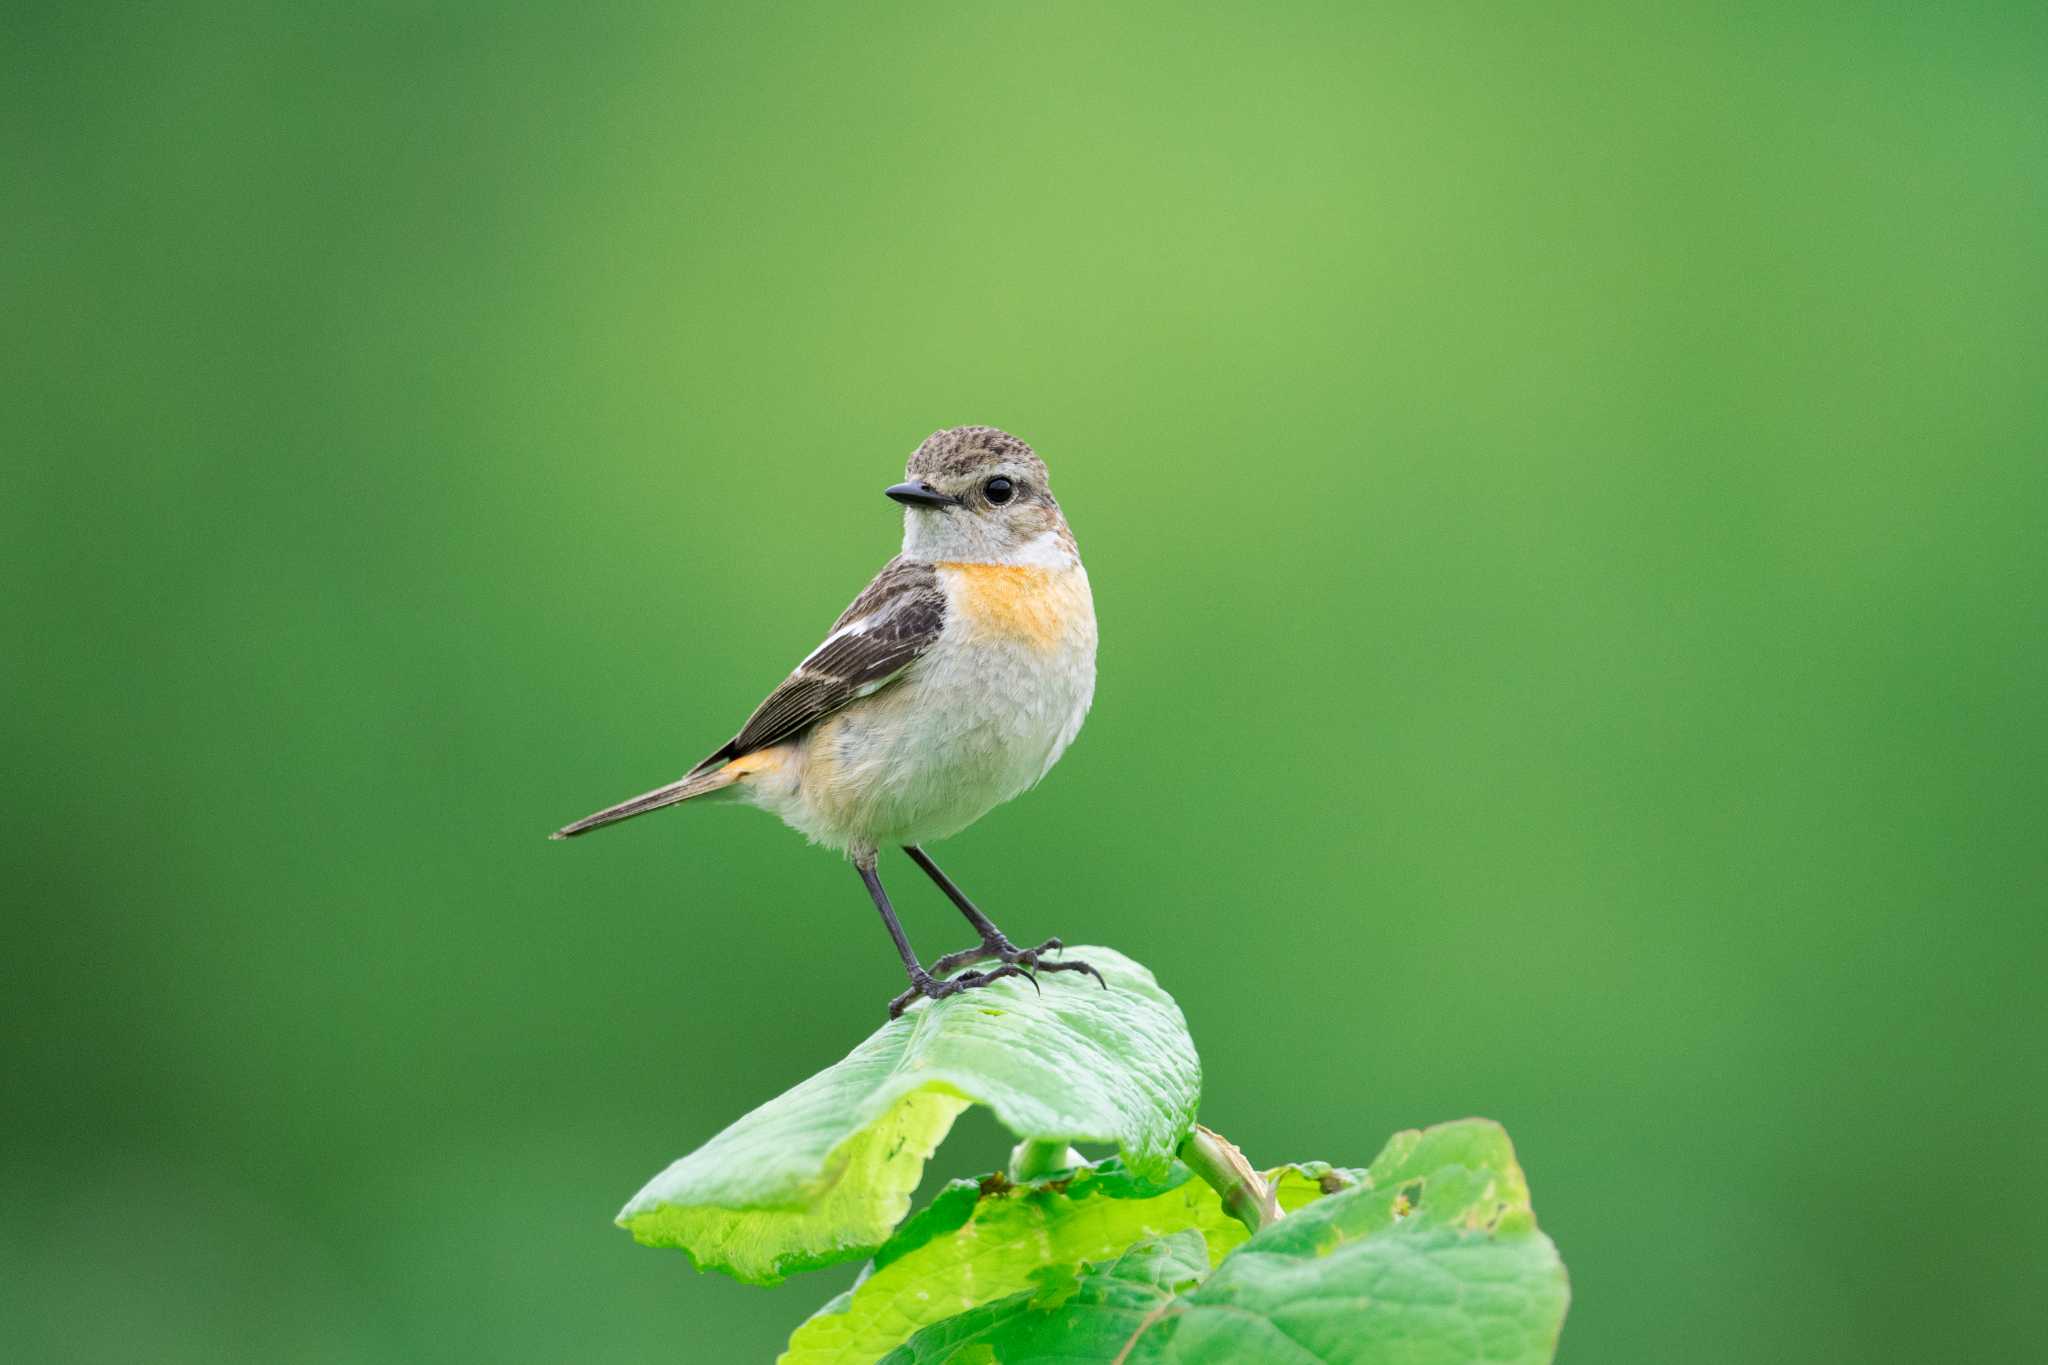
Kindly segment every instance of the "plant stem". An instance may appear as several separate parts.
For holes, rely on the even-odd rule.
[[[1284,1216],[1271,1187],[1250,1165],[1237,1147],[1212,1130],[1197,1123],[1178,1151],[1180,1159],[1219,1193],[1223,1210],[1245,1224],[1254,1234]]]
[[[1011,1155],[1008,1174],[1011,1182],[1020,1183],[1081,1165],[1083,1160],[1079,1153],[1063,1141],[1039,1141],[1027,1140],[1016,1145]]]

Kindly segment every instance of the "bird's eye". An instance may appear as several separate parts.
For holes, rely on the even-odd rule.
[[[1013,498],[1015,491],[1012,481],[1001,476],[991,479],[984,484],[983,492],[988,502],[994,505],[1003,505]]]

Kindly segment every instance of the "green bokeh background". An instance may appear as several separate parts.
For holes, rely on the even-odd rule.
[[[899,518],[878,493],[924,433],[963,421],[1009,426],[1046,453],[1092,569],[1104,640],[1095,714],[1047,784],[939,851],[1013,934],[1111,942],[1148,961],[1184,1004],[1208,1066],[1204,1117],[1262,1159],[1366,1160],[1391,1130],[1478,1112],[1507,1122],[1575,1281],[1563,1361],[2023,1359],[2047,1330],[2034,1198],[2043,1124],[2048,615],[2048,24],[2039,5],[1658,7],[1654,6],[571,6],[13,5],[0,18],[0,410],[5,909],[0,918],[0,1335],[12,1360],[758,1361],[851,1271],[750,1291],[633,1244],[608,1219],[645,1176],[868,1032],[899,972],[851,871],[756,813],[680,811],[565,847],[547,829],[670,777],[726,735],[894,548]],[[958,921],[900,858],[884,866],[927,955],[958,945]],[[961,1174],[998,1160],[1003,1139],[976,1119],[937,1162]]]

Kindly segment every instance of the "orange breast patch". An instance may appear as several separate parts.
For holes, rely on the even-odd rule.
[[[974,632],[1019,640],[1041,647],[1050,647],[1067,631],[1072,593],[1061,574],[1041,567],[943,561],[938,566],[952,582],[951,606],[959,613],[960,624]]]

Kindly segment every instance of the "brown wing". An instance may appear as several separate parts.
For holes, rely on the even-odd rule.
[[[737,736],[697,766],[700,770],[793,738],[854,701],[886,687],[936,641],[944,625],[946,598],[931,563],[898,558],[891,561],[835,622],[824,643],[808,657],[761,703]]]

